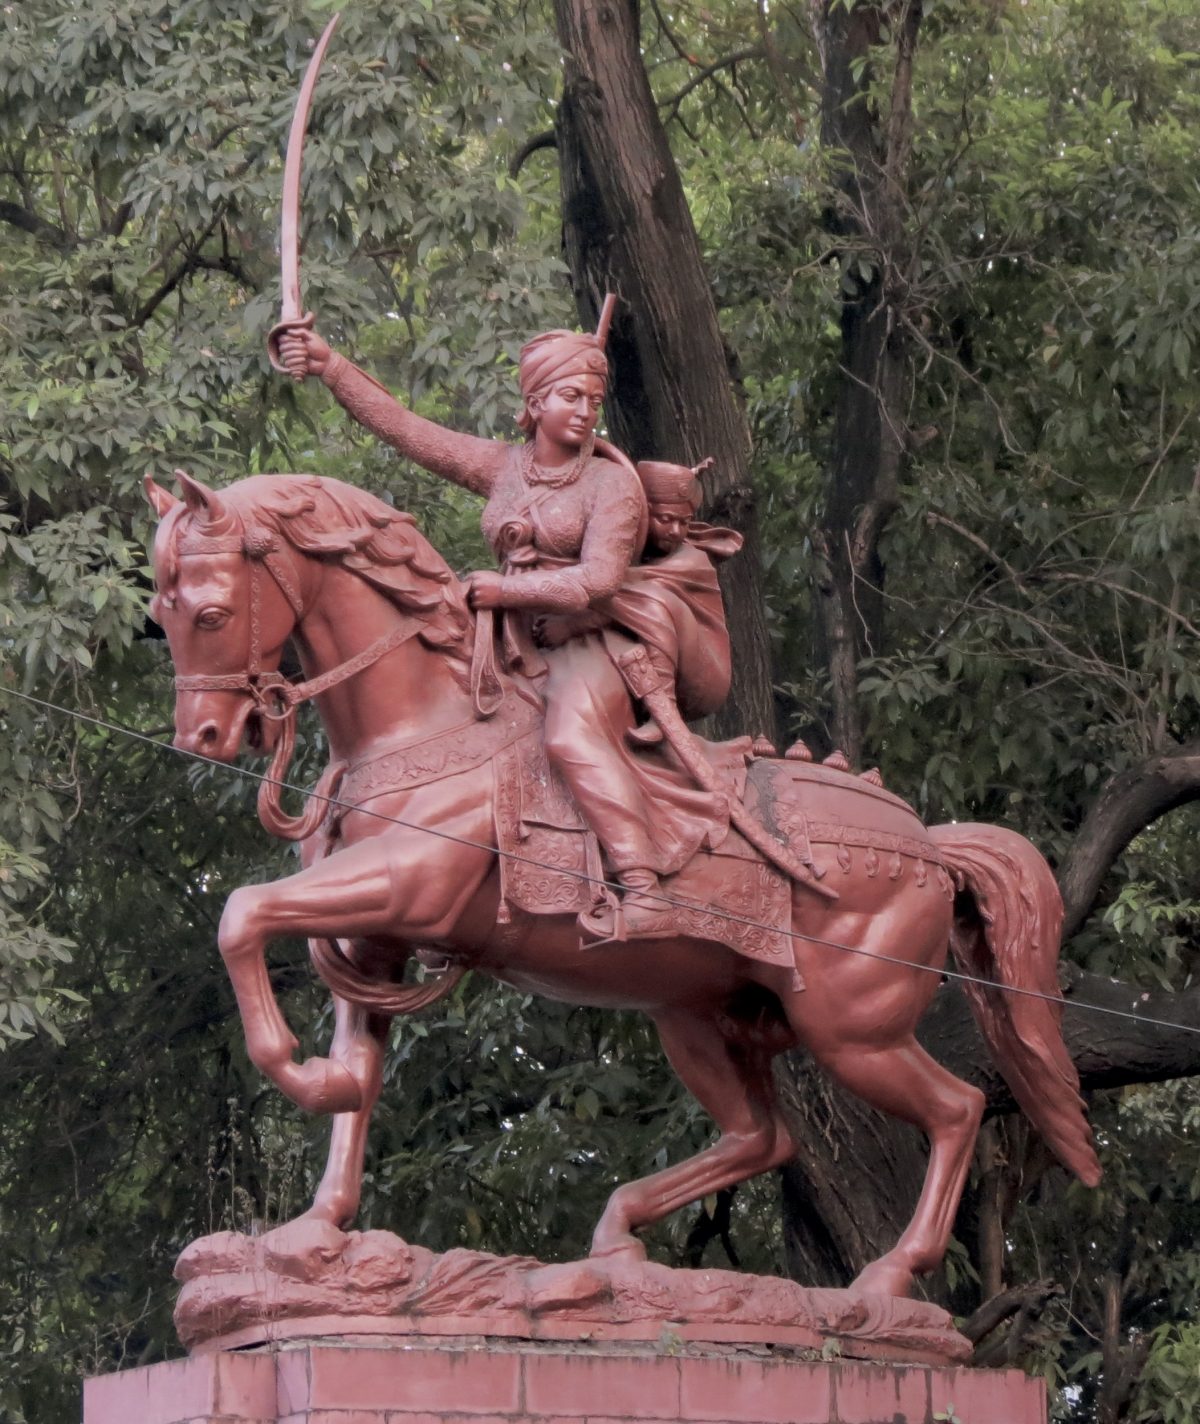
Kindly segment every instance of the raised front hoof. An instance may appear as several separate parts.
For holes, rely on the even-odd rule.
[[[300,1064],[289,1064],[278,1080],[282,1091],[294,1102],[306,1111],[317,1114],[328,1114],[359,1111],[364,1097],[358,1083],[344,1066],[329,1058],[313,1057]]]
[[[901,1262],[884,1257],[868,1265],[853,1282],[850,1289],[853,1294],[880,1295],[904,1299],[911,1295],[914,1279],[912,1271]]]

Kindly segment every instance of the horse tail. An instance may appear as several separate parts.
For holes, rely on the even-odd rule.
[[[451,966],[424,983],[407,985],[376,979],[363,973],[344,950],[340,941],[323,937],[309,939],[310,960],[317,974],[338,997],[376,1013],[392,1016],[407,1015],[428,1007],[449,995],[468,972],[465,967]]]
[[[1061,1161],[1087,1185],[1095,1186],[1101,1175],[1076,1069],[1061,1034],[1062,1000],[1057,974],[1063,912],[1060,891],[1048,864],[1027,839],[1005,828],[979,824],[953,824],[929,828],[957,885],[971,896],[971,904],[959,897],[950,941],[961,972],[991,981],[987,986],[968,982],[963,987],[974,1016],[1017,1103]]]

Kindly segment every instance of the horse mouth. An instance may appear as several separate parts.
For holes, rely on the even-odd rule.
[[[278,743],[281,729],[280,719],[264,714],[260,708],[254,707],[248,713],[242,729],[242,740],[246,748],[254,754],[268,756],[273,754]]]
[[[197,700],[188,694],[182,694],[176,708],[174,746],[224,764],[234,763],[243,744],[256,753],[270,754],[276,740],[275,729],[253,705],[246,707],[249,698],[240,699],[231,708],[224,693],[217,702],[209,700],[209,694],[203,694],[203,700]]]

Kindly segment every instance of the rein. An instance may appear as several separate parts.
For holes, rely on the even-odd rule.
[[[270,576],[290,606],[298,624],[304,616],[303,602],[287,560],[281,555],[278,535],[259,525],[239,533],[211,535],[190,531],[177,545],[178,556],[238,552],[250,563],[250,642],[245,670],[239,673],[175,675],[174,686],[178,692],[231,691],[247,693],[254,701],[258,714],[279,725],[278,738],[267,779],[259,786],[258,813],[265,830],[283,839],[304,840],[319,827],[345,770],[345,764],[331,764],[324,772],[306,811],[293,818],[282,809],[279,784],[285,779],[294,749],[296,708],[354,676],[404,644],[420,631],[425,620],[413,614],[402,614],[399,626],[344,662],[311,679],[292,683],[276,669],[263,669],[261,617],[263,572]]]

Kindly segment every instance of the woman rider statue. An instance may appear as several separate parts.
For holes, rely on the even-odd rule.
[[[534,678],[545,701],[545,740],[548,757],[567,784],[625,891],[622,909],[625,934],[636,939],[666,927],[659,877],[679,869],[707,838],[718,843],[729,823],[722,797],[702,790],[672,767],[647,765],[625,739],[635,726],[631,699],[614,659],[634,642],[612,627],[585,631],[552,648],[537,648],[532,630],[540,617],[585,614],[619,591],[647,539],[647,504],[641,481],[629,460],[594,434],[609,375],[601,335],[548,331],[527,343],[520,353],[523,447],[452,431],[405,408],[382,385],[329,347],[311,328],[295,327],[280,335],[279,354],[293,377],[318,376],[355,420],[422,467],[485,497],[482,531],[501,562],[501,571],[475,571],[468,577],[468,598],[475,610],[501,610],[505,661],[509,669]],[[582,928],[602,937],[609,920],[583,915]]]

